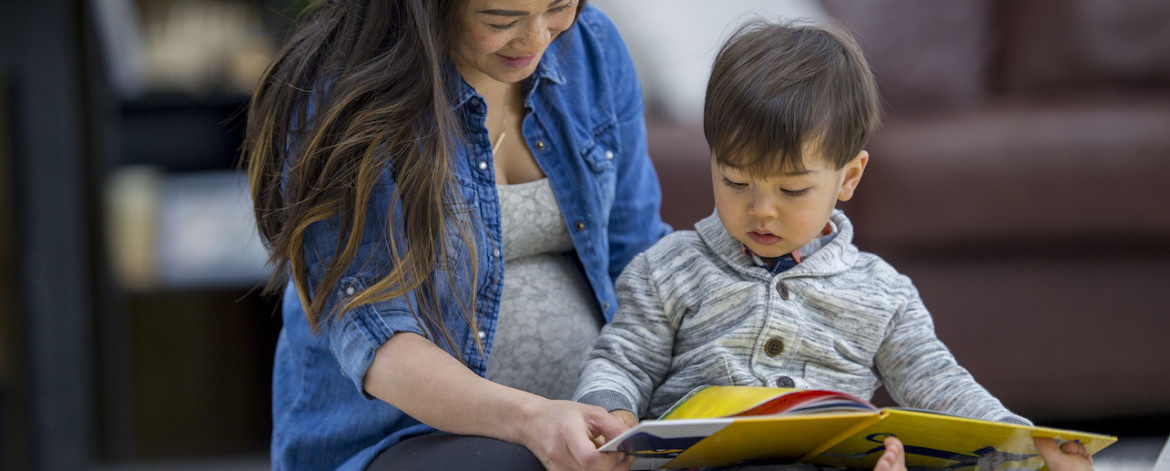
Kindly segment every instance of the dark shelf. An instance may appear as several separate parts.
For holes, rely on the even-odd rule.
[[[169,172],[228,169],[236,167],[239,158],[238,151],[243,138],[245,113],[248,99],[246,95],[223,94],[202,96],[156,93],[121,103],[120,110],[122,119],[121,132],[122,153],[119,161],[122,165],[145,164],[155,165]]]

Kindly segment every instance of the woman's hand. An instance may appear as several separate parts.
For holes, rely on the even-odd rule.
[[[522,423],[522,441],[549,470],[627,470],[634,458],[617,452],[601,452],[597,450],[597,443],[603,443],[625,431],[628,427],[620,420],[612,416],[602,408],[569,401],[535,400],[526,411],[527,418]]]
[[[456,359],[421,336],[409,333],[397,333],[378,350],[362,384],[368,393],[399,408],[422,422],[449,433],[490,437],[525,446],[550,470],[627,470],[632,459],[620,453],[598,451],[593,439],[616,436],[629,428],[602,408],[569,401],[555,401],[495,383],[478,376]]]
[[[624,410],[617,409],[617,410],[610,411],[610,414],[624,423],[628,427],[626,428],[631,428],[638,424],[638,419],[632,412]]]

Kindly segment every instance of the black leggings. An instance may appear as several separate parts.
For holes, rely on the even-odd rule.
[[[545,469],[534,455],[526,447],[486,437],[455,435],[440,432],[410,437],[380,453],[368,467],[366,471],[419,470],[494,470],[541,471]]]

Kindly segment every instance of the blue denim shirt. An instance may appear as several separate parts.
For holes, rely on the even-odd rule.
[[[630,57],[614,25],[598,10],[587,6],[574,25],[551,45],[532,76],[524,82],[526,111],[522,126],[525,141],[550,181],[582,267],[607,322],[618,307],[613,282],[629,261],[671,230],[660,218],[660,189],[647,152],[641,92]],[[394,407],[364,393],[361,383],[377,349],[397,332],[426,333],[411,313],[414,295],[356,308],[337,320],[324,323],[322,336],[311,333],[292,284],[285,291],[283,310],[284,326],[278,341],[274,370],[272,460],[273,469],[363,469],[378,453],[406,436],[433,430]],[[444,299],[444,316],[455,345],[447,350],[460,355],[477,374],[484,375],[492,347],[504,274],[503,258],[492,248],[501,246],[500,212],[489,137],[484,122],[487,110],[482,97],[460,80],[451,108],[463,125],[468,146],[458,149],[454,166],[462,201],[456,211],[475,221],[478,275],[475,289],[478,332],[471,332],[453,299]],[[326,310],[380,278],[390,269],[385,241],[394,185],[388,172],[373,194],[360,254],[328,299]],[[307,233],[310,282],[319,279],[337,242],[335,220],[315,224]],[[454,270],[455,283],[439,285],[445,295],[470,284],[468,273]],[[450,246],[459,252],[463,242],[453,236]],[[476,336],[483,341],[484,355],[475,348]]]

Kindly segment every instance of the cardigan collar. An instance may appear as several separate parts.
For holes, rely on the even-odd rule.
[[[854,265],[860,252],[852,243],[853,225],[841,210],[835,208],[829,219],[837,227],[837,234],[826,244],[811,254],[803,257],[796,266],[775,275],[769,274],[767,270],[761,270],[749,257],[745,257],[741,242],[733,237],[722,224],[716,211],[695,224],[695,230],[707,246],[726,264],[742,272],[761,277],[784,276],[825,276],[839,273],[848,269]]]

